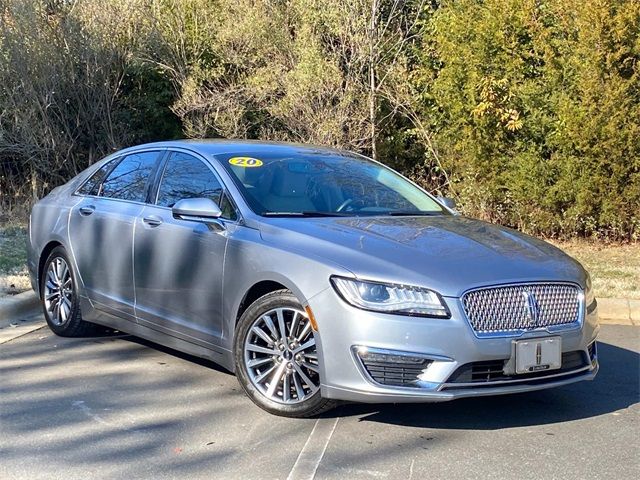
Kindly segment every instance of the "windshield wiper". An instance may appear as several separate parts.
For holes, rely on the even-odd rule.
[[[390,216],[439,216],[444,214],[441,212],[427,211],[391,211],[383,213]]]
[[[348,216],[349,214],[337,212],[308,211],[296,212],[263,212],[262,214],[263,216],[278,217],[337,217]]]

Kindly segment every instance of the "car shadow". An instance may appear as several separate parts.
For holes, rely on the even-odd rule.
[[[639,402],[640,398],[640,354],[610,344],[598,342],[600,370],[595,380],[577,383],[552,389],[512,395],[470,398],[440,403],[367,405],[363,404],[347,404],[328,414],[332,416],[360,416],[360,421],[425,428],[440,429],[490,430],[550,424],[599,416],[627,408]]]
[[[158,344],[148,340],[130,335],[124,334],[124,335],[119,332],[114,332],[114,334],[123,335],[121,338],[126,341],[150,348],[202,366],[214,371],[229,375],[234,375],[223,367],[210,360],[185,353],[163,345]]]
[[[525,393],[461,399],[449,402],[408,404],[368,404],[346,403],[324,414],[323,417],[359,417],[359,421],[434,429],[465,429],[488,430],[550,424],[599,416],[627,408],[640,402],[640,354],[605,342],[598,342],[600,369],[595,380],[576,383],[556,388]],[[137,337],[116,332],[106,334],[174,356],[229,376],[233,374],[212,361],[190,355]]]

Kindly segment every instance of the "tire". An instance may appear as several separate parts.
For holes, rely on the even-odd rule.
[[[322,398],[320,390],[320,376],[315,336],[303,307],[294,295],[288,290],[278,290],[265,295],[249,306],[238,321],[234,344],[234,351],[236,374],[240,384],[250,399],[261,408],[275,415],[298,418],[314,417],[334,407],[337,402]],[[281,325],[285,330],[287,342],[284,342]],[[271,326],[264,318],[271,318]],[[272,383],[277,377],[277,384]]]
[[[40,294],[44,315],[49,328],[57,335],[65,337],[76,337],[89,336],[97,332],[97,325],[83,321],[80,310],[76,276],[71,263],[65,250],[61,245],[52,250],[45,262],[40,282]],[[67,288],[60,288],[61,284],[67,285]],[[62,296],[62,303],[57,301]],[[58,310],[54,307],[58,303]]]

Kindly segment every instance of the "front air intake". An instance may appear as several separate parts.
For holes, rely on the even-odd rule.
[[[418,383],[420,379],[418,378],[433,361],[429,359],[403,352],[398,352],[375,349],[370,349],[366,347],[354,347],[354,351],[366,372],[373,381],[382,385],[410,387],[419,387]]]

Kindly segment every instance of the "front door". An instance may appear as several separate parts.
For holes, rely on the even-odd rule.
[[[235,227],[235,212],[227,198],[221,182],[210,166],[201,159],[187,153],[173,152],[168,155],[153,204],[146,206],[137,219],[134,242],[134,259],[136,304],[135,311],[140,323],[171,334],[177,334],[187,340],[197,339],[209,343],[218,344],[222,333],[222,294],[224,258],[228,237]],[[209,197],[223,209],[222,229],[201,223],[173,218],[171,208],[179,199]]]

